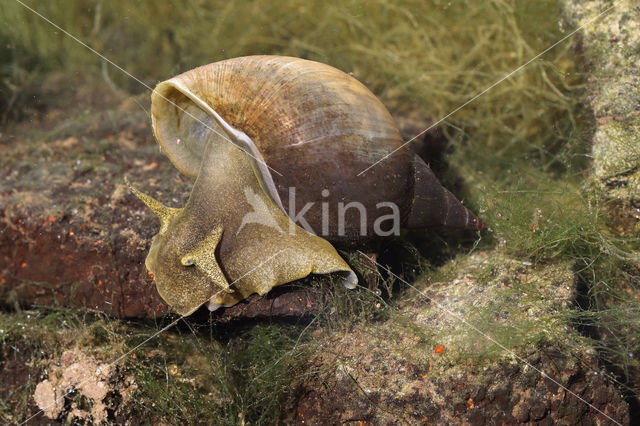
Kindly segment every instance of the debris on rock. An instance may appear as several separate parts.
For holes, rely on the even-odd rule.
[[[137,388],[133,376],[121,374],[117,367],[112,364],[101,362],[77,349],[64,351],[58,362],[52,362],[48,369],[48,377],[37,384],[33,397],[37,405],[48,419],[58,419],[68,424],[81,419],[96,425],[108,421],[113,421],[119,416],[127,411],[133,394]]]

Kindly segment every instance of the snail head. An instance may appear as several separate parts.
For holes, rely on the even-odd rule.
[[[145,262],[146,267],[154,276],[159,294],[180,315],[189,315],[216,294],[230,292],[228,283],[216,260],[215,250],[222,235],[222,226],[213,222],[211,229],[204,230],[199,227],[193,227],[194,220],[190,217],[190,211],[182,208],[170,208],[133,187],[126,178],[129,189],[157,215],[161,222],[160,230],[154,237]]]

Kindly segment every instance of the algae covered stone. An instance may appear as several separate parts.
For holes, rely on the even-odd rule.
[[[632,0],[622,0],[614,3],[602,0],[589,2],[566,0],[563,3],[564,15],[572,29],[583,26],[579,40],[584,49],[585,70],[588,74],[588,95],[596,120],[592,151],[593,161],[592,182],[600,195],[606,200],[616,200],[624,209],[631,210],[632,216],[636,215],[636,208],[640,203],[640,114],[640,50],[640,23],[637,2]],[[605,11],[604,15],[594,21],[595,16]]]

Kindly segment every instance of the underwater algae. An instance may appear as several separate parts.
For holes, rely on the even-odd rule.
[[[170,322],[129,322],[110,318],[99,312],[42,308],[35,311],[0,313],[0,384],[0,419],[6,423],[20,423],[31,417],[42,422],[42,417],[62,423],[66,421],[84,421],[94,425],[99,418],[109,424],[186,421],[192,423],[202,422],[232,424],[243,416],[268,422],[279,419],[280,405],[290,391],[288,385],[303,361],[307,345],[295,345],[295,334],[279,327],[263,324],[249,330],[240,330],[228,341],[214,329],[213,324],[184,323],[167,333],[157,334],[157,328]]]

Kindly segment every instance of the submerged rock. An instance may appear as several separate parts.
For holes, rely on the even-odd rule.
[[[612,210],[624,232],[637,233],[640,229],[640,55],[638,49],[640,42],[640,10],[635,0],[623,0],[612,3],[604,0],[587,2],[576,0],[562,0],[564,15],[571,29],[584,26],[577,37],[580,49],[583,53],[583,64],[588,76],[588,96],[596,121],[592,150],[593,162],[593,184],[601,196],[612,203]],[[612,9],[599,19],[592,21],[596,16],[612,6]]]
[[[533,422],[545,424],[576,424],[594,421],[601,424],[629,423],[628,405],[612,381],[603,375],[594,350],[580,344],[579,334],[570,326],[568,319],[576,293],[576,283],[569,262],[537,266],[504,257],[499,252],[475,254],[447,266],[455,278],[433,284],[417,283],[420,293],[411,292],[390,319],[382,323],[356,325],[353,331],[344,333],[317,332],[315,340],[322,343],[326,350],[317,350],[310,363],[314,375],[304,375],[297,383],[295,398],[290,402],[288,422],[311,424],[335,424],[356,421],[379,424],[509,424]]]

